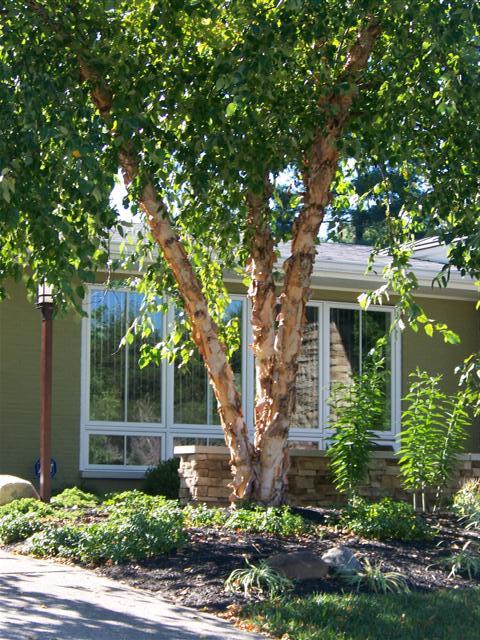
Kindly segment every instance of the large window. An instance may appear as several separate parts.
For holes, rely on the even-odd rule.
[[[174,375],[174,423],[181,425],[221,425],[217,409],[217,405],[202,358],[196,351],[186,365],[179,366],[180,361],[175,364]],[[240,332],[240,346],[233,355],[231,362],[238,390],[242,392],[242,350],[243,304],[242,300],[233,300],[226,311],[226,322],[237,318]]]
[[[89,419],[94,422],[108,422],[161,423],[161,367],[151,365],[143,369],[138,366],[139,346],[136,340],[124,348],[120,348],[120,342],[127,329],[138,314],[142,297],[136,293],[117,291],[106,291],[94,289],[91,293]],[[162,315],[156,314],[151,318],[154,330],[149,339],[158,343],[162,333]]]
[[[224,444],[216,403],[203,362],[197,352],[183,367],[177,362],[138,368],[139,344],[135,341],[120,348],[120,342],[126,330],[138,313],[142,300],[139,294],[120,289],[108,290],[96,286],[91,288],[86,308],[89,317],[84,321],[82,407],[81,468],[84,473],[114,475],[140,474],[143,469],[173,455],[173,446],[190,443],[216,445]],[[385,415],[382,424],[376,425],[380,443],[391,446],[399,426],[400,382],[398,340],[394,332],[390,336],[391,310],[379,307],[362,312],[358,305],[317,301],[308,305],[301,350],[299,354],[295,412],[292,417],[290,436],[292,447],[324,448],[329,436],[328,395],[334,382],[348,382],[357,373],[361,372],[369,352],[380,337],[388,335],[385,368]],[[241,346],[231,359],[238,389],[241,393],[247,425],[253,434],[254,367],[246,297],[237,295],[232,297],[226,320],[238,319]],[[153,333],[149,338],[155,343],[161,340],[175,312],[171,310],[172,317],[152,316]]]
[[[396,335],[394,333],[390,335],[391,311],[378,308],[372,310],[364,311],[352,305],[344,306],[336,306],[332,304],[329,308],[327,319],[328,326],[327,397],[335,383],[348,384],[354,375],[361,374],[372,350],[376,346],[379,339],[388,337],[384,348],[385,406],[383,417],[378,425],[372,425],[378,432],[394,431],[394,423],[396,418],[392,402],[393,396],[396,392],[397,378],[392,378],[392,358]]]

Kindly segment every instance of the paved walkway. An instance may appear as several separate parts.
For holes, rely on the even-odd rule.
[[[86,570],[54,562],[13,555],[0,550],[0,640],[165,640],[195,640],[199,639],[226,640],[252,640],[260,637],[241,632],[222,620],[187,608],[170,604],[150,593],[129,587]]]

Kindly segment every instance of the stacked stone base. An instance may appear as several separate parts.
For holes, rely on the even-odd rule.
[[[180,456],[181,461],[179,470],[180,480],[180,498],[185,501],[194,501],[218,504],[228,504],[231,491],[228,486],[231,480],[228,449],[222,447],[184,446],[175,448],[175,454]],[[298,506],[327,506],[345,502],[345,496],[339,494],[332,483],[328,467],[328,459],[323,451],[293,449],[290,453],[291,457],[291,466],[288,477],[288,488],[287,499],[290,504]],[[397,459],[393,452],[373,452],[366,481],[359,491],[360,495],[372,499],[389,497],[400,500],[410,498],[401,485]],[[461,456],[455,476],[445,493],[452,494],[468,479],[480,477],[480,454],[466,454]]]

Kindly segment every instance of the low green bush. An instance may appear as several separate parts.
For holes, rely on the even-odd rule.
[[[143,489],[145,493],[152,495],[161,495],[171,499],[179,499],[180,479],[178,473],[180,458],[172,458],[168,460],[160,462],[157,466],[149,468],[146,472],[143,484]]]
[[[428,539],[432,537],[433,533],[431,529],[424,519],[417,515],[410,504],[393,500],[389,498],[385,498],[378,502],[369,502],[361,498],[354,498],[341,515],[340,524],[355,533],[364,537],[383,540],[388,539],[395,539],[405,541]]]
[[[302,517],[293,513],[289,507],[264,507],[256,506],[250,509],[240,509],[232,511],[224,523],[224,527],[228,529],[248,531],[254,533],[265,533],[287,537],[304,533],[308,528]]]
[[[52,498],[51,504],[57,507],[66,508],[70,508],[74,507],[81,508],[92,508],[98,505],[99,499],[94,494],[85,492],[77,487],[68,488],[63,491]]]
[[[0,506],[0,518],[6,515],[9,515],[33,513],[41,517],[51,515],[54,511],[51,506],[37,499],[31,498],[24,498],[20,499],[14,500],[4,505]]]
[[[228,511],[216,508],[212,508],[208,507],[204,504],[193,505],[189,504],[184,509],[185,518],[187,526],[194,527],[219,527],[223,526],[229,514]]]
[[[0,507],[0,543],[8,544],[24,540],[43,527],[46,518],[54,513],[54,509],[50,506],[36,499],[28,498],[16,500]]]
[[[268,565],[266,561],[262,560],[258,565],[253,565],[245,558],[247,567],[234,570],[229,576],[225,582],[225,591],[234,593],[243,592],[244,596],[247,598],[257,593],[273,597],[280,595],[284,595],[293,589],[293,582],[283,575],[278,573]]]
[[[480,524],[480,481],[476,480],[468,480],[455,495],[453,501],[453,508],[456,515],[465,521],[469,527],[478,527]]]
[[[307,531],[308,526],[301,516],[294,514],[289,507],[263,507],[258,505],[240,508],[230,511],[225,509],[211,508],[204,505],[188,505],[184,510],[187,525],[195,527],[224,527],[231,530],[239,530],[254,533],[264,533],[282,536],[298,535]]]
[[[107,521],[86,525],[67,525],[56,527],[53,524],[33,536],[26,547],[27,551],[38,556],[62,556],[87,564],[101,564],[108,561],[118,564],[132,560],[139,560],[168,552],[182,545],[185,541],[183,512],[175,505],[167,504],[153,509],[138,509],[127,512],[116,511]]]
[[[149,510],[169,504],[173,507],[178,505],[176,501],[168,501],[162,496],[152,496],[137,490],[132,490],[119,493],[111,494],[107,495],[103,505],[108,511],[113,512],[119,511],[123,512],[128,511]]]
[[[0,518],[0,542],[4,544],[8,544],[24,540],[29,537],[34,533],[42,528],[43,524],[43,520],[38,517],[34,517],[30,514],[24,514],[20,513],[16,514],[11,513]]]

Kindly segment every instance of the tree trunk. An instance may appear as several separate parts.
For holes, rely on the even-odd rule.
[[[372,19],[358,35],[349,52],[339,83],[348,83],[350,88],[344,93],[335,92],[319,101],[319,108],[326,118],[326,126],[318,129],[308,156],[304,172],[305,195],[302,209],[292,228],[292,242],[291,255],[284,264],[285,275],[283,289],[280,298],[281,306],[278,320],[279,324],[274,346],[274,360],[272,390],[268,408],[267,424],[262,435],[262,446],[260,451],[258,489],[256,496],[262,503],[281,504],[285,499],[289,466],[288,437],[291,416],[295,407],[295,387],[306,305],[310,297],[310,281],[316,254],[316,247],[320,226],[324,218],[325,210],[331,199],[330,188],[335,175],[338,159],[337,142],[341,134],[357,89],[356,82],[359,74],[365,67],[380,30],[377,22]]]
[[[186,311],[190,321],[193,339],[206,366],[218,405],[218,409],[227,445],[231,455],[233,499],[249,499],[256,483],[256,474],[253,448],[249,440],[247,427],[243,415],[241,399],[235,385],[234,374],[226,356],[226,348],[219,338],[218,329],[209,312],[208,305],[200,284],[185,250],[174,230],[163,202],[158,196],[152,183],[146,178],[139,200],[140,207],[144,212],[153,237],[161,249],[167,263],[171,269],[184,302]],[[81,61],[80,66],[82,78],[92,84],[91,94],[92,100],[102,116],[106,118],[110,115],[112,98],[111,93],[91,69]],[[139,172],[139,161],[130,150],[125,148],[119,152],[119,162],[127,189]]]

